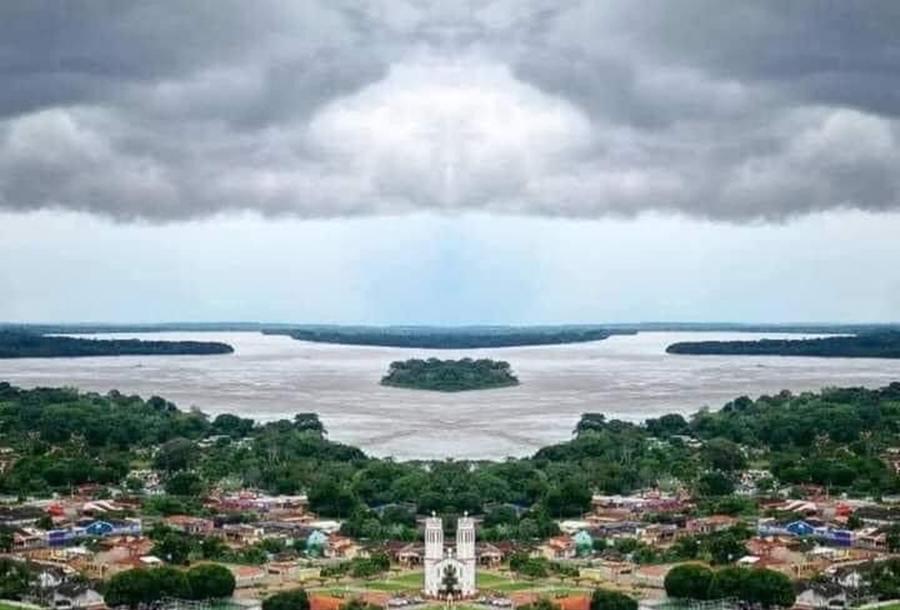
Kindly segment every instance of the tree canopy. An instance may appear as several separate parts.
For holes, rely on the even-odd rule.
[[[289,591],[280,592],[270,596],[263,601],[262,610],[310,610],[310,604],[307,592],[303,589],[294,589]]]
[[[590,610],[637,610],[638,604],[635,599],[621,592],[602,589],[595,589],[592,595],[590,605]]]
[[[728,598],[735,598],[747,603],[765,608],[780,607],[784,608],[791,607],[795,600],[795,593],[790,579],[782,573],[764,568],[726,567],[715,571],[705,566],[697,564],[682,564],[671,569],[665,578],[665,589],[668,596],[678,599],[705,600]]]
[[[184,411],[162,398],[129,396],[114,391],[105,395],[50,388],[25,390],[0,382],[0,433],[18,457],[0,477],[0,492],[50,495],[84,483],[125,484],[132,463],[152,460],[172,495],[147,497],[144,510],[157,515],[202,512],[202,494],[223,481],[281,494],[307,493],[313,512],[344,521],[344,533],[373,540],[416,538],[414,515],[436,511],[446,515],[486,513],[480,534],[486,541],[511,539],[527,542],[557,534],[554,520],[579,516],[590,509],[592,492],[617,494],[672,482],[693,487],[704,509],[737,514],[742,504],[729,496],[750,459],[767,463],[774,481],[827,484],[832,490],[875,495],[900,492],[900,479],[879,457],[900,435],[900,383],[873,390],[857,388],[829,389],[812,393],[737,398],[716,412],[703,410],[690,417],[668,416],[637,423],[608,419],[602,414],[584,414],[571,440],[545,447],[530,457],[494,462],[470,461],[399,461],[370,458],[357,448],[330,441],[316,414],[301,413],[290,419],[261,423],[235,416],[211,420],[198,410]],[[725,551],[718,557],[737,556],[739,545],[718,539]],[[703,547],[701,556],[716,561],[712,543]]]
[[[388,372],[381,380],[382,385],[395,387],[452,392],[513,386],[519,383],[517,377],[512,372],[508,362],[485,359],[474,360],[467,358],[459,360],[441,360],[434,357],[427,360],[413,359],[392,362]]]
[[[679,342],[668,346],[666,352],[674,354],[709,355],[747,355],[864,358],[900,358],[900,332],[893,330],[882,330],[877,332],[862,333],[854,336],[841,336],[803,339],[762,339],[758,340]]]
[[[26,331],[0,329],[0,359],[25,358],[85,357],[143,355],[207,355],[232,353],[234,349],[230,345],[218,342],[141,340],[135,339],[92,339],[63,336],[48,336]]]
[[[417,328],[403,327],[323,327],[299,329],[264,329],[265,334],[283,334],[302,341],[342,344],[433,349],[469,349],[539,345],[550,345],[604,340],[614,334],[632,334],[627,330],[612,330],[590,326],[569,326],[565,327],[544,327],[518,328],[512,327],[443,329],[424,327]]]

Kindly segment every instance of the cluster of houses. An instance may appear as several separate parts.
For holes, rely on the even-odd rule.
[[[745,518],[723,515],[687,518],[694,506],[687,494],[651,491],[630,496],[594,495],[592,511],[579,520],[562,521],[560,526],[566,534],[546,542],[540,551],[555,559],[581,559],[581,575],[640,590],[662,589],[666,574],[678,563],[641,565],[627,557],[611,557],[593,550],[589,541],[593,538],[612,540],[630,538],[659,550],[666,550],[681,537],[710,535],[740,526],[754,533],[746,543],[746,555],[735,559],[738,566],[768,568],[783,573],[796,583],[798,608],[846,608],[875,600],[868,587],[867,568],[891,557],[888,534],[889,528],[900,525],[900,508],[884,502],[830,498],[824,490],[811,485],[791,491],[804,497],[800,499],[781,498],[758,502],[759,517]]]
[[[668,492],[652,490],[632,495],[594,495],[591,510],[580,519],[559,521],[560,535],[523,547],[512,541],[476,542],[476,559],[480,568],[499,569],[517,550],[579,568],[580,580],[611,583],[651,597],[661,595],[667,573],[677,564],[643,564],[630,554],[611,553],[608,542],[628,539],[664,552],[684,536],[704,537],[740,526],[752,532],[744,556],[735,558],[737,565],[768,568],[783,573],[797,583],[799,608],[845,608],[871,600],[865,568],[891,556],[890,528],[900,525],[900,498],[874,501],[833,498],[823,489],[807,485],[780,495],[760,494],[759,484],[772,476],[762,469],[743,472],[736,495],[755,498],[759,516],[751,519],[719,514],[697,517],[696,504],[686,488]],[[238,588],[254,596],[260,588],[281,587],[300,581],[317,580],[321,565],[364,557],[375,550],[387,552],[398,568],[420,570],[426,558],[423,542],[394,541],[372,545],[340,535],[340,522],[318,519],[310,511],[304,495],[269,495],[253,491],[215,492],[207,499],[205,513],[216,518],[177,514],[157,518],[141,514],[141,502],[123,493],[107,500],[108,490],[86,486],[73,490],[71,497],[0,504],[0,531],[8,532],[6,553],[26,561],[35,576],[34,602],[62,610],[103,607],[103,598],[91,584],[126,570],[164,565],[166,559],[154,556],[154,543],[145,534],[158,524],[190,536],[219,538],[235,552],[268,540],[303,541],[303,555],[269,556],[259,565],[230,565]],[[161,484],[153,471],[134,471],[129,477],[141,479],[145,494],[154,494]]]
[[[115,536],[140,536],[142,532],[141,519],[123,516],[128,513],[127,509],[107,501],[89,502],[37,502],[10,507],[0,508],[0,527],[11,534],[10,550],[15,552],[48,547],[62,547],[87,538],[103,538]]]
[[[273,496],[250,492],[212,495],[207,502],[208,513],[222,516],[215,519],[186,515],[159,517],[140,516],[140,503],[122,495],[113,500],[96,498],[92,485],[74,490],[72,497],[11,503],[0,507],[0,530],[9,532],[7,555],[25,562],[33,576],[33,589],[28,600],[42,606],[65,610],[77,608],[103,608],[103,597],[91,583],[108,579],[118,573],[135,568],[153,568],[165,564],[165,559],[154,555],[155,542],[146,535],[152,527],[163,525],[174,531],[197,537],[218,537],[231,549],[237,551],[269,539],[291,541],[304,540],[310,556],[321,558],[315,562],[306,557],[269,557],[260,565],[226,565],[233,572],[238,589],[282,584],[318,576],[319,569],[312,564],[351,559],[363,553],[362,544],[337,534],[341,523],[318,519],[308,511],[306,496]],[[244,522],[247,514],[256,515],[252,522]],[[229,515],[241,515],[242,519],[228,519]]]

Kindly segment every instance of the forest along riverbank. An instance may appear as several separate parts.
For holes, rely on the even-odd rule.
[[[774,334],[699,332],[646,332],[581,344],[475,350],[427,350],[316,344],[251,332],[168,332],[101,335],[105,337],[224,342],[235,347],[233,355],[9,360],[0,362],[0,378],[21,387],[68,386],[104,393],[113,388],[146,397],[159,393],[185,409],[194,406],[213,414],[228,412],[265,421],[304,412],[318,412],[333,439],[360,447],[372,455],[406,458],[497,458],[527,455],[551,443],[567,440],[582,412],[597,412],[633,421],[672,412],[690,413],[705,405],[715,409],[739,395],[773,394],[783,389],[799,392],[829,386],[881,386],[900,379],[900,360],[667,355],[666,346],[681,341],[779,338]],[[451,394],[382,387],[379,382],[392,361],[434,356],[441,358],[488,358],[509,361],[521,383],[515,387]]]

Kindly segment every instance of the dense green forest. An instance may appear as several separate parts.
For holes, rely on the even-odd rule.
[[[60,336],[50,336],[15,330],[0,330],[0,359],[21,358],[88,357],[97,356],[196,355],[226,354],[234,351],[230,345],[218,342],[180,341],[151,341],[132,339],[90,339]]]
[[[582,416],[571,440],[544,448],[529,458],[494,461],[399,461],[369,458],[359,449],[331,441],[315,414],[298,414],[294,419],[264,423],[224,413],[212,419],[198,411],[182,411],[158,396],[147,400],[114,392],[102,395],[66,389],[22,390],[0,382],[0,445],[11,448],[18,458],[0,477],[0,493],[45,495],[87,482],[121,484],[131,468],[153,465],[164,473],[170,496],[151,498],[152,510],[165,513],[204,511],[196,497],[211,485],[252,486],[274,493],[308,492],[312,508],[322,515],[349,518],[348,527],[373,533],[411,532],[410,515],[437,511],[448,516],[466,511],[492,515],[482,533],[484,537],[536,536],[553,530],[550,519],[578,515],[589,508],[592,492],[623,493],[650,486],[669,488],[687,484],[701,500],[699,510],[742,510],[740,501],[730,496],[741,470],[749,464],[768,468],[780,483],[815,483],[828,486],[835,492],[874,496],[900,491],[900,479],[880,458],[888,448],[900,447],[900,382],[877,390],[852,388],[736,399],[715,412],[703,410],[688,418],[673,413],[638,424],[606,419],[601,413]],[[216,436],[215,442],[197,443]]]
[[[633,331],[620,330],[614,331],[596,327],[530,327],[526,328],[506,327],[439,328],[427,327],[321,327],[284,330],[265,329],[263,333],[288,335],[297,340],[352,345],[439,349],[467,349],[562,344],[603,340],[614,334],[633,334]]]
[[[477,359],[443,360],[432,358],[427,360],[417,359],[391,362],[388,373],[380,380],[382,385],[394,387],[450,392],[496,388],[518,385],[519,381],[512,372],[508,362],[488,359]]]
[[[666,351],[673,354],[711,355],[762,355],[861,358],[900,358],[900,331],[883,331],[852,336],[846,336],[804,339],[764,339],[753,341],[717,341],[683,342],[670,345]]]

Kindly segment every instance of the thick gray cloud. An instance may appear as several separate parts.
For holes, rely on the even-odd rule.
[[[307,218],[404,213],[421,209],[577,217],[628,216],[654,210],[731,221],[778,220],[829,209],[892,210],[900,205],[900,5],[892,0],[866,2],[765,0],[727,5],[715,0],[584,2],[498,0],[487,2],[441,2],[437,0],[148,2],[23,0],[0,4],[0,208],[18,211],[57,208],[85,211],[123,220],[171,221],[240,210]]]

